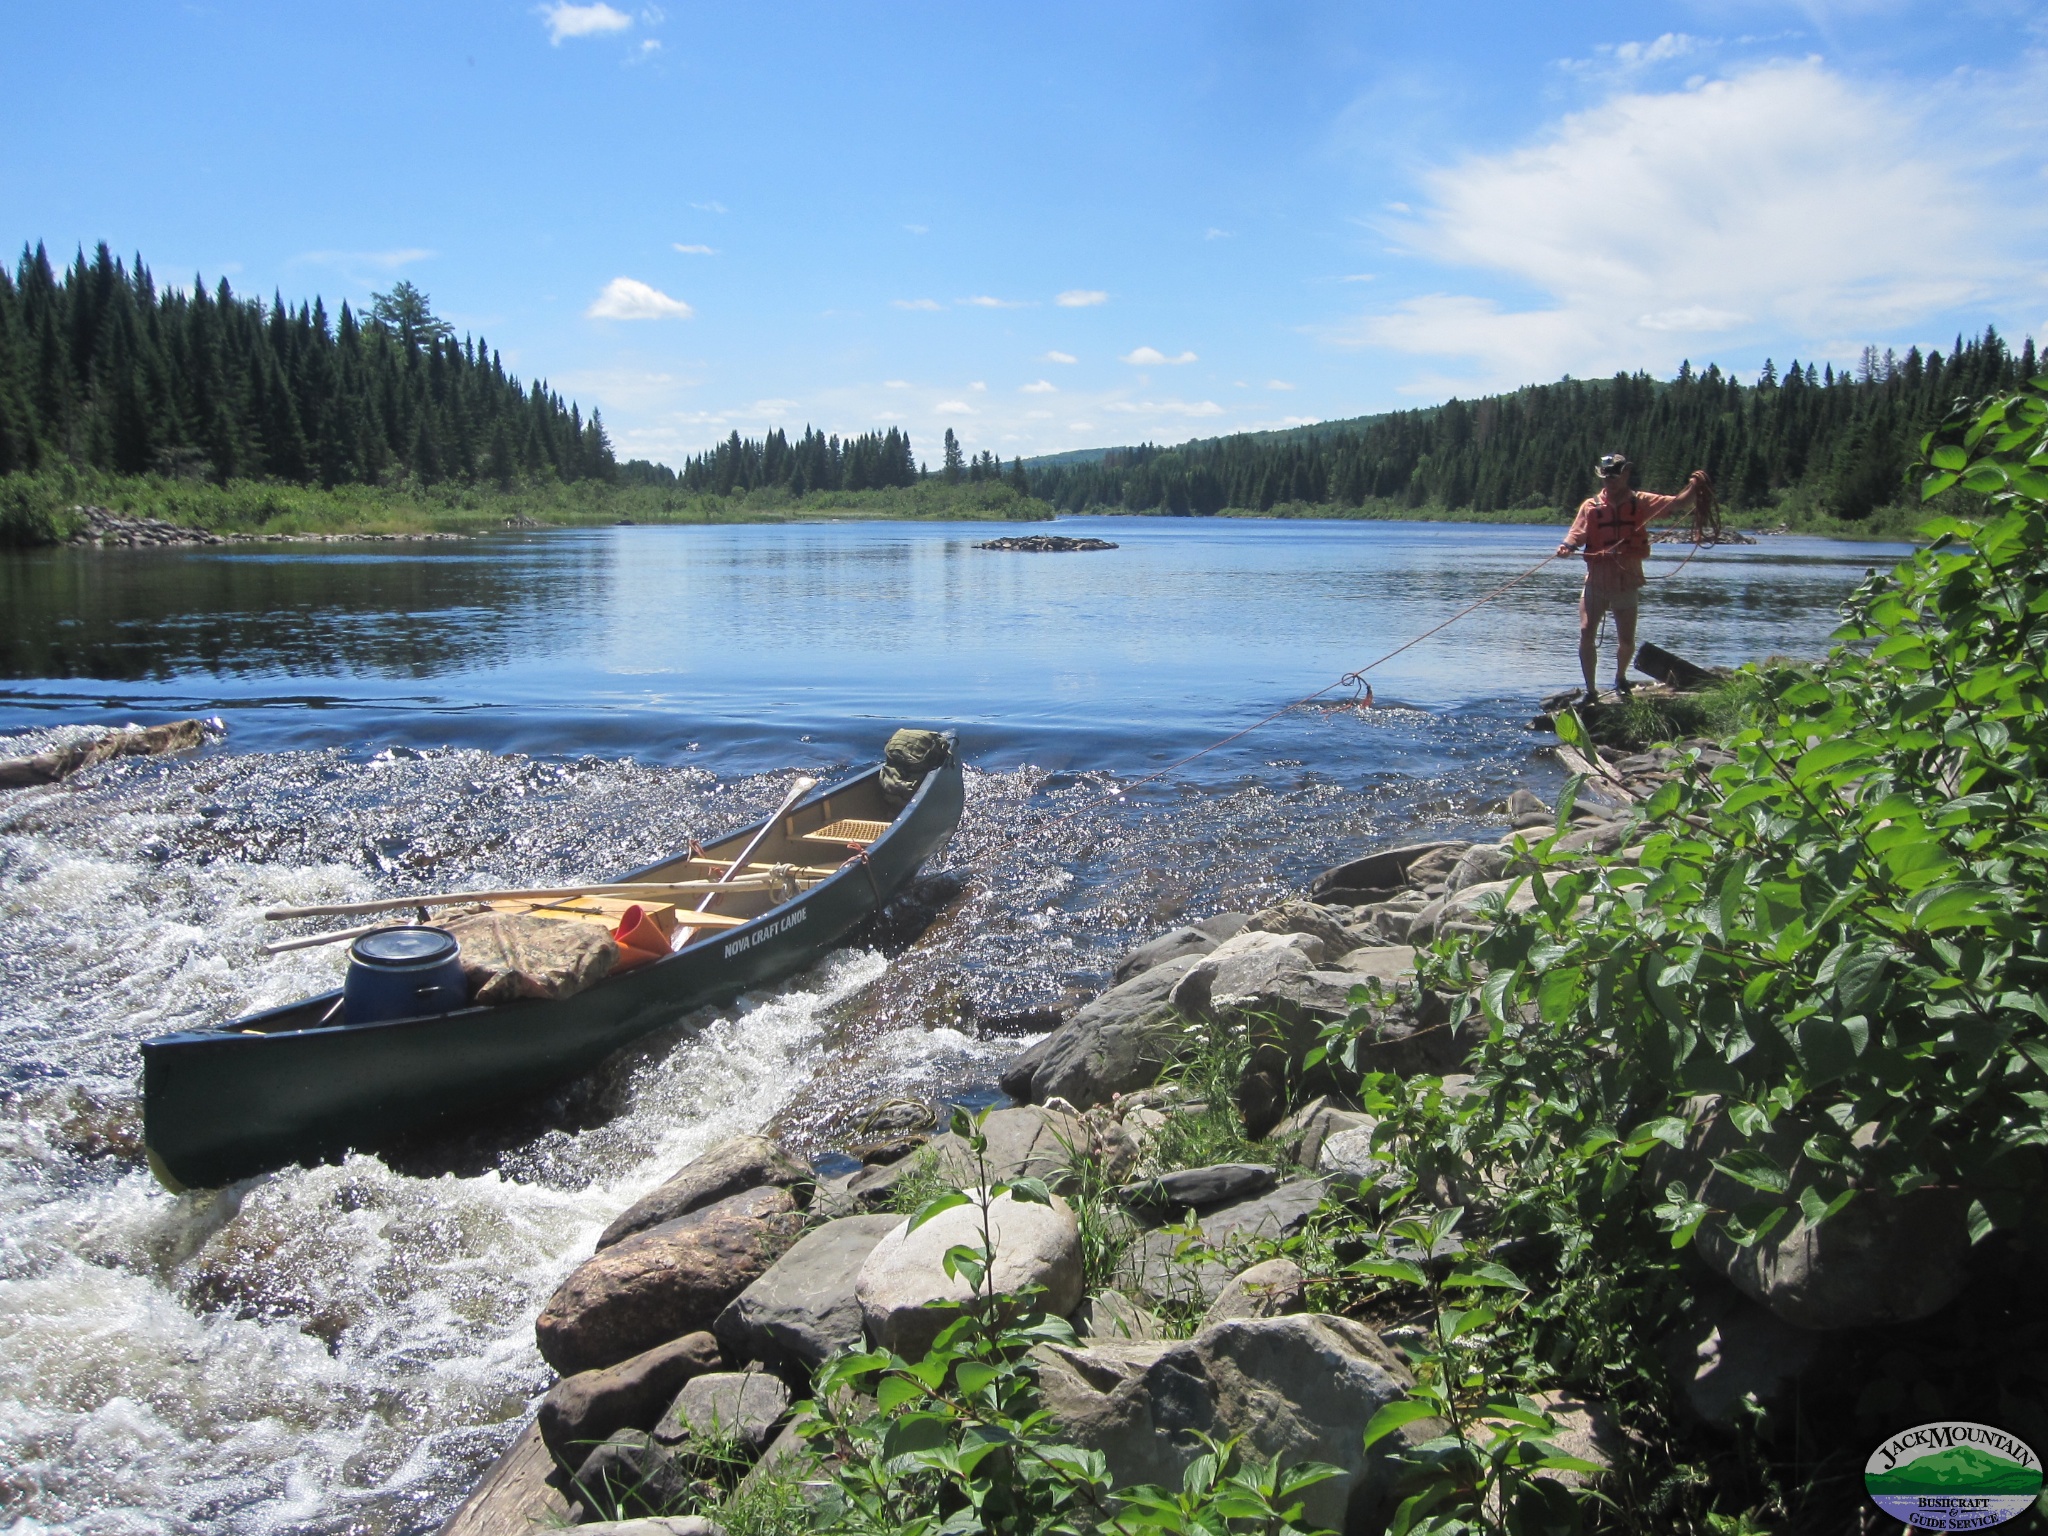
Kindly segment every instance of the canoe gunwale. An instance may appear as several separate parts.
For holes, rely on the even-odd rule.
[[[827,877],[735,926],[561,999],[529,999],[356,1025],[316,1022],[341,994],[331,991],[206,1027],[158,1035],[141,1041],[144,1138],[152,1171],[171,1189],[213,1187],[294,1163],[329,1161],[352,1149],[369,1151],[429,1127],[554,1090],[653,1032],[818,963],[910,884],[920,867],[952,839],[964,805],[964,778],[953,733],[949,758],[929,772],[882,836]],[[875,796],[879,765],[808,794],[799,804],[720,836],[710,847],[739,846],[772,821],[783,820],[793,838],[805,808],[840,795]],[[628,876],[643,876],[689,855],[680,852]]]

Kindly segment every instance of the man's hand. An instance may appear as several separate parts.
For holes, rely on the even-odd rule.
[[[1559,557],[1567,556],[1577,552],[1577,546],[1565,541],[1558,546],[1556,553]]]

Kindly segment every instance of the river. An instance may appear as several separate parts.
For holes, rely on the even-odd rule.
[[[997,1069],[1050,1008],[1093,991],[1123,945],[1178,918],[1263,903],[1338,857],[1410,831],[1475,829],[1514,784],[1553,788],[1561,775],[1524,727],[1535,698],[1575,681],[1572,562],[1561,562],[1373,674],[1380,709],[1297,710],[1160,781],[1100,804],[1126,785],[1391,649],[1544,556],[1556,530],[1373,523],[1072,519],[1059,530],[1113,539],[1117,551],[1043,556],[975,550],[999,525],[877,524],[619,528],[495,536],[457,544],[287,544],[163,551],[60,550],[0,556],[0,755],[77,736],[85,725],[219,715],[227,736],[191,757],[113,762],[56,789],[0,791],[0,1518],[21,1533],[423,1533],[451,1508],[550,1379],[532,1345],[532,1316],[613,1214],[715,1138],[765,1126],[814,1155],[841,1145],[850,1111],[895,1092],[986,1102]],[[969,809],[944,865],[922,889],[928,915],[763,994],[702,1014],[488,1130],[173,1198],[137,1161],[136,1041],[333,984],[339,953],[260,957],[263,907],[440,885],[580,878],[641,862],[770,807],[795,771],[824,775],[871,760],[896,724],[956,727],[969,769]],[[1821,651],[1847,588],[1902,550],[1784,538],[1703,553],[1650,593],[1642,635],[1707,664]]]

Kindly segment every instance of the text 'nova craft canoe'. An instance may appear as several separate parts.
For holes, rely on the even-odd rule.
[[[614,1051],[694,1010],[782,978],[815,962],[901,891],[956,828],[963,805],[962,769],[950,734],[943,763],[929,769],[906,804],[894,804],[882,788],[883,765],[810,794],[780,814],[620,877],[613,884],[716,879],[758,837],[746,870],[793,865],[796,885],[758,880],[717,900],[718,923],[675,952],[557,1000],[532,999],[365,1024],[340,1024],[335,991],[211,1027],[155,1037],[142,1043],[145,1136],[151,1167],[170,1188],[212,1187],[293,1163],[321,1161],[543,1091],[588,1071]]]

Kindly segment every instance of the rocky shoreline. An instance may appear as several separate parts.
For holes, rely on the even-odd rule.
[[[1093,537],[1080,538],[1054,535],[1032,535],[1000,538],[979,543],[973,547],[984,550],[1039,553],[1048,552],[1080,552],[1114,550],[1120,547],[1116,543]]]
[[[1416,986],[1415,949],[1447,930],[1480,926],[1489,897],[1527,903],[1515,839],[1554,825],[1556,810],[1518,789],[1497,840],[1420,842],[1370,851],[1323,872],[1302,896],[1256,912],[1226,912],[1155,935],[1119,960],[1108,988],[1008,1065],[1001,1082],[1013,1103],[986,1116],[983,1165],[927,1104],[897,1101],[865,1115],[857,1171],[826,1178],[762,1136],[717,1144],[621,1215],[541,1311],[535,1330],[543,1357],[561,1374],[526,1429],[443,1527],[443,1536],[508,1536],[538,1523],[600,1523],[638,1513],[616,1536],[715,1531],[704,1517],[654,1516],[705,1491],[708,1448],[754,1462],[745,1477],[826,1476],[791,1413],[816,1368],[836,1352],[876,1346],[916,1358],[942,1318],[925,1304],[966,1296],[940,1263],[949,1245],[970,1239],[972,1204],[906,1233],[907,1213],[923,1190],[1038,1177],[1055,1189],[1106,1188],[1125,1243],[1112,1282],[1086,1289],[1076,1208],[993,1203],[1000,1291],[1037,1286],[1073,1325],[1079,1348],[1041,1347],[1039,1385],[1062,1439],[1103,1453],[1117,1482],[1177,1481],[1199,1443],[1162,1431],[1190,1381],[1206,1385],[1202,1420],[1217,1437],[1242,1433],[1258,1455],[1323,1460],[1343,1470],[1312,1502],[1311,1517],[1341,1529],[1373,1529],[1345,1511],[1382,1510],[1393,1490],[1383,1454],[1362,1449],[1364,1424],[1412,1383],[1402,1352],[1359,1321],[1308,1312],[1306,1275],[1292,1259],[1261,1256],[1302,1229],[1331,1188],[1379,1178],[1370,1117],[1335,1090],[1290,1105],[1286,1089],[1316,1023],[1353,1012],[1361,984],[1383,987],[1372,1069],[1437,1075],[1456,1094],[1466,1043],[1443,1028],[1445,1000]],[[1184,1168],[1159,1155],[1177,1120],[1209,1109],[1167,1074],[1197,1024],[1249,1014],[1289,1020],[1295,1043],[1253,1054],[1232,1094],[1258,1159]],[[1633,811],[1676,771],[1727,756],[1704,740],[1637,754],[1599,754],[1557,846],[1565,854],[1626,856],[1644,831]],[[1797,1369],[1801,1359],[1765,1308],[1752,1303],[1704,1341],[1693,1397],[1701,1412],[1723,1413]],[[1577,1455],[1606,1465],[1614,1437],[1600,1405],[1560,1402],[1550,1408]]]
[[[468,535],[444,532],[406,533],[217,533],[159,519],[125,516],[100,506],[80,505],[69,509],[84,525],[66,541],[70,545],[103,548],[203,547],[245,542],[335,543],[342,542],[435,542],[464,540]]]

